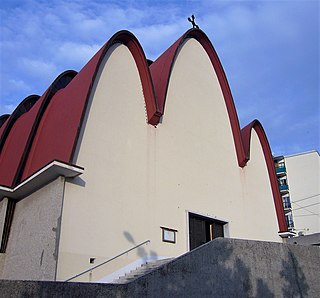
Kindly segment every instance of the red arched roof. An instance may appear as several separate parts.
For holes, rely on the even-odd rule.
[[[29,110],[16,119],[9,132],[3,145],[0,155],[0,185],[11,187],[15,186],[20,181],[21,171],[24,164],[27,152],[33,141],[34,135],[40,120],[45,109],[53,95],[61,88],[63,88],[68,82],[67,77],[74,76],[74,72],[68,71],[60,75],[51,85],[47,90]]]
[[[55,159],[65,162],[71,163],[79,135],[81,126],[83,120],[93,84],[101,63],[103,59],[110,47],[117,43],[125,44],[132,54],[138,69],[142,84],[147,110],[147,115],[149,123],[157,122],[160,117],[158,112],[148,65],[145,55],[138,41],[133,34],[127,31],[120,31],[113,36],[95,55],[78,74],[68,86],[56,94],[51,101],[41,120],[41,124],[35,134],[35,136],[24,167],[21,179],[23,180],[31,175],[44,165]]]
[[[2,130],[1,130],[4,124],[10,116],[10,114],[4,114],[0,116],[0,137],[2,133]]]
[[[5,123],[1,128],[0,133],[0,152],[1,152],[6,139],[12,127],[18,118],[25,113],[28,112],[37,101],[40,97],[39,95],[30,95],[23,100],[8,118]]]
[[[200,29],[190,29],[153,63],[149,66],[140,44],[133,34],[127,31],[121,31],[115,34],[96,54],[77,75],[71,71],[65,73],[58,77],[46,92],[29,111],[22,115],[13,125],[4,143],[0,158],[0,185],[13,186],[25,179],[53,160],[59,160],[71,164],[93,84],[102,61],[110,47],[117,43],[124,44],[130,50],[137,66],[141,81],[146,105],[148,124],[157,125],[164,112],[167,89],[174,61],[179,49],[187,38],[194,38],[202,45],[209,57],[217,75],[222,91],[227,109],[234,140],[239,166],[244,167],[249,159],[250,135],[252,127],[257,131],[265,157],[275,202],[280,231],[286,231],[281,198],[277,187],[273,161],[268,142],[260,122],[255,121],[244,128],[241,133],[237,114],[227,79],[219,59],[208,37]]]
[[[2,138],[3,133],[6,127],[8,122],[9,122],[10,114],[5,114],[6,115],[2,115],[0,118],[0,125],[1,123],[0,130],[0,138]]]
[[[250,158],[249,154],[251,129],[254,128],[258,134],[266,162],[270,181],[274,198],[280,231],[287,231],[287,227],[284,215],[282,201],[279,190],[275,172],[273,159],[268,141],[262,126],[257,120],[254,121],[244,128],[241,133],[240,126],[231,91],[224,71],[222,65],[214,48],[209,39],[204,32],[198,29],[190,29],[169,48],[155,61],[150,66],[150,70],[154,85],[155,94],[160,112],[162,116],[164,113],[167,91],[172,70],[175,59],[180,48],[188,38],[194,38],[200,43],[208,55],[217,75],[224,98],[227,109],[234,140],[235,148],[237,155],[239,167],[244,167]]]
[[[194,38],[200,43],[208,55],[217,75],[221,87],[228,113],[235,144],[239,166],[243,167],[245,165],[244,158],[244,151],[241,138],[239,122],[234,103],[229,85],[224,71],[220,61],[216,52],[208,37],[206,36],[204,32],[198,29],[190,29],[181,37],[153,63],[150,66],[150,71],[153,79],[155,92],[160,112],[163,116],[164,113],[166,97],[168,87],[172,69],[176,56],[180,48],[188,38]]]

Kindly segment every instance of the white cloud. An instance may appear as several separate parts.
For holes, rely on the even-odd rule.
[[[5,109],[3,99],[7,98],[5,104],[17,105],[29,92],[41,94],[62,71],[68,69],[79,70],[106,41],[116,32],[122,29],[128,29],[136,35],[146,53],[147,58],[155,59],[191,26],[187,19],[193,12],[196,16],[196,21],[207,34],[215,47],[228,77],[242,125],[246,124],[254,118],[261,120],[274,146],[284,153],[291,146],[295,146],[297,139],[302,140],[301,134],[306,131],[310,131],[309,139],[303,139],[303,143],[316,144],[308,140],[317,140],[317,131],[310,126],[319,125],[319,120],[313,120],[313,124],[302,120],[318,117],[319,107],[319,2],[315,1],[149,1],[99,1],[95,0],[89,1],[76,0],[69,2],[60,0],[50,1],[25,0],[27,1],[8,1],[1,5],[1,35],[0,40],[1,78],[0,111]],[[282,137],[287,146],[278,145],[281,141],[280,134],[276,131],[284,126],[282,120],[286,126],[293,127],[297,124],[296,132],[288,128]]]
[[[0,115],[9,114],[11,114],[16,107],[17,106],[13,104],[5,105],[0,104]]]
[[[40,60],[26,58],[22,58],[21,62],[22,66],[31,77],[36,78],[40,78],[44,76],[50,76],[56,73],[57,69],[57,68],[54,63],[42,61]]]
[[[66,42],[58,46],[55,53],[54,60],[60,63],[62,62],[66,63],[67,60],[69,65],[79,65],[79,69],[80,68],[86,64],[96,52],[100,49],[101,45],[96,44],[92,45],[90,45],[83,43],[70,42]],[[69,67],[65,64],[67,68]]]
[[[154,60],[168,48],[183,32],[179,23],[174,24],[161,24],[148,27],[137,28],[134,32],[141,44],[146,54],[150,59]],[[161,35],[158,33],[161,32]]]
[[[16,91],[17,89],[21,91],[29,91],[29,87],[30,88],[23,80],[19,79],[20,80],[10,79],[8,82],[7,88],[10,90],[12,90]]]

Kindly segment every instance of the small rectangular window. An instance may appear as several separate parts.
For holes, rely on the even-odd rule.
[[[162,231],[162,240],[163,242],[176,243],[176,234],[177,230],[169,228],[163,227],[161,227]]]

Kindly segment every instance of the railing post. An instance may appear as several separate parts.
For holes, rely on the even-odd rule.
[[[64,281],[66,282],[70,281],[88,272],[91,272],[91,278],[89,274],[89,279],[92,278],[92,271],[101,266],[106,264],[131,251],[143,245],[152,242],[149,240],[147,240],[143,242],[121,253],[99,264],[80,273]]]

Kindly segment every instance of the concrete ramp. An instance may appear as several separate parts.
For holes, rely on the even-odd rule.
[[[145,295],[149,297],[157,293],[158,297],[167,297],[171,296],[178,297],[319,297],[320,289],[320,247],[309,247],[276,243],[232,239],[220,238],[204,245],[172,261],[153,272],[128,285],[129,293],[136,295]]]
[[[320,259],[320,248],[316,247],[233,239],[219,238],[181,256],[138,278],[126,284],[84,284],[78,283],[42,282],[0,281],[0,293],[5,297],[27,297],[31,296],[46,297],[190,297],[319,297],[320,289],[319,277]]]

